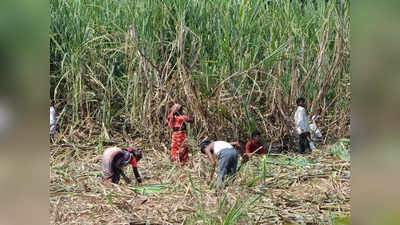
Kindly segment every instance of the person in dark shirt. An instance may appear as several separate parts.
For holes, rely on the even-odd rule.
[[[246,143],[245,153],[249,156],[256,154],[260,155],[264,155],[265,154],[263,146],[260,140],[260,137],[261,133],[257,130],[255,130],[252,134],[252,139]]]

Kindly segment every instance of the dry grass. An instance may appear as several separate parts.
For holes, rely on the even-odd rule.
[[[292,153],[295,137],[292,120],[297,96],[303,96],[307,99],[309,116],[320,110],[323,124],[324,144],[343,136],[349,131],[351,94],[350,85],[350,22],[348,1],[330,1],[315,8],[313,4],[300,5],[300,1],[272,1],[270,5],[265,5],[266,1],[103,1],[97,0],[65,1],[51,0],[50,4],[51,20],[50,36],[51,96],[57,112],[58,132],[55,145],[50,145],[50,201],[51,223],[58,224],[106,224],[190,224],[330,224],[335,217],[349,215],[350,183],[344,176],[350,169],[350,160],[339,145],[331,155],[325,153],[333,150],[316,151],[312,155],[300,156]],[[203,138],[237,141],[247,140],[253,130],[258,128],[262,133],[269,153],[285,149],[288,153],[253,159],[241,169],[239,178],[223,192],[216,194],[213,188],[205,183],[209,170],[209,164],[204,156],[199,154],[197,145]],[[112,145],[134,145],[144,149],[144,158],[139,164],[139,170],[144,178],[143,186],[119,184],[105,187],[101,181],[101,154],[103,147]],[[189,165],[182,169],[173,167],[168,159],[170,133],[164,122],[173,103],[181,103],[195,122],[188,127],[189,144],[193,150]]]
[[[350,216],[350,181],[347,177],[350,173],[350,161],[340,159],[337,155],[328,155],[329,148],[318,150],[309,155],[299,155],[295,153],[273,154],[265,158],[253,158],[241,169],[236,181],[222,192],[216,193],[214,189],[206,184],[206,178],[209,172],[209,164],[205,157],[198,152],[195,140],[188,140],[192,150],[189,165],[183,168],[176,168],[168,161],[168,148],[165,144],[151,145],[142,140],[137,139],[133,144],[144,149],[144,158],[139,163],[139,170],[143,178],[143,185],[134,184],[126,185],[122,179],[120,185],[104,186],[101,181],[101,146],[69,145],[50,145],[50,224],[130,224],[184,224],[285,224],[289,223],[302,224],[330,224],[335,217]],[[127,175],[133,178],[132,169],[128,168]],[[236,219],[228,218],[230,213],[236,215]],[[254,199],[254,203],[248,202]]]

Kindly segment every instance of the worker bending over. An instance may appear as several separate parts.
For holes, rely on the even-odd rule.
[[[140,183],[142,182],[137,166],[137,162],[142,158],[142,150],[138,149],[131,148],[127,149],[116,147],[111,147],[104,150],[102,158],[102,162],[103,166],[102,170],[104,179],[107,184],[111,182],[117,184],[119,183],[121,174],[128,185],[132,181],[123,173],[123,168],[129,164],[132,166],[137,182]]]
[[[241,151],[241,145],[237,142],[233,142],[229,143],[225,141],[215,141],[213,142],[205,140],[200,144],[200,148],[202,153],[207,155],[210,161],[212,168],[208,182],[211,183],[215,169],[216,165],[216,157],[218,160],[218,176],[216,184],[217,189],[222,184],[225,178],[225,175],[227,175],[233,180],[235,177],[238,161],[238,154],[237,150]],[[247,161],[248,159],[247,155],[244,154],[243,160]],[[237,149],[236,151],[235,146]]]

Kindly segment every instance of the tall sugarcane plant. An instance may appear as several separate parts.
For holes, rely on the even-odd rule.
[[[282,137],[289,129],[295,101],[298,96],[306,96],[311,114],[321,108],[328,121],[337,121],[336,125],[346,124],[349,117],[350,92],[349,51],[350,47],[349,12],[349,1],[295,1],[286,0],[264,1],[227,0],[209,1],[187,0],[129,0],[115,1],[93,0],[50,0],[51,25],[50,34],[51,97],[59,108],[63,109],[61,132],[70,132],[75,128],[94,124],[100,128],[105,138],[111,138],[114,132],[138,132],[156,137],[165,137],[164,121],[172,102],[181,102],[197,120],[192,128],[194,136],[199,137],[209,134],[220,135],[224,132],[240,137],[245,136],[257,127],[272,137]],[[335,131],[342,132],[342,126],[338,126]]]

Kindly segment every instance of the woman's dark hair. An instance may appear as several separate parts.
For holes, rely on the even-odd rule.
[[[296,101],[296,104],[299,105],[300,105],[300,104],[305,102],[305,99],[303,97],[299,97]]]
[[[200,144],[200,149],[202,153],[205,153],[204,149],[208,146],[211,142],[207,140],[206,140],[201,143]]]
[[[254,137],[259,136],[262,134],[257,130],[256,130],[252,132],[252,138],[256,138]]]

